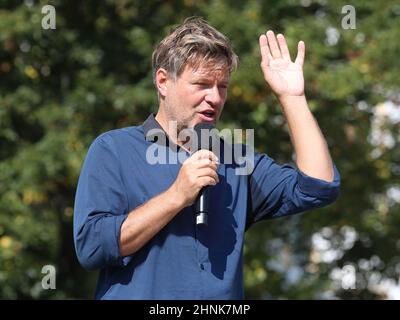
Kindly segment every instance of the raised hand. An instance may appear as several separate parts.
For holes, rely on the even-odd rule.
[[[261,35],[259,39],[260,50],[262,59],[261,66],[265,79],[277,97],[294,96],[300,96],[304,95],[304,85],[303,68],[305,52],[305,45],[303,41],[298,42],[298,52],[295,62],[292,62],[286,41],[282,34],[279,34],[275,37],[274,31],[269,31],[265,34]]]

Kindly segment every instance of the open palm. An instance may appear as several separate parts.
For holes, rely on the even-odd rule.
[[[305,52],[305,45],[303,41],[300,41],[298,45],[298,52],[295,62],[291,61],[290,55],[286,41],[282,34],[278,34],[276,38],[272,31],[268,31],[267,33],[260,36],[259,41],[262,60],[261,63],[261,67],[266,81],[277,96],[300,96],[304,94],[304,85],[303,68]]]

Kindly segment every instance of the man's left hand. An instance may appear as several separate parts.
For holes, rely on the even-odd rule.
[[[304,85],[303,68],[305,52],[305,45],[303,41],[298,42],[298,52],[295,62],[292,62],[286,41],[282,34],[275,35],[273,31],[268,31],[267,33],[260,36],[259,41],[262,60],[261,63],[261,67],[266,81],[278,98],[283,98],[287,96],[300,96],[304,95]]]

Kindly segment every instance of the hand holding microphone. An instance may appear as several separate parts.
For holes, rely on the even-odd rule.
[[[218,163],[218,159],[211,151],[205,150],[199,150],[190,156],[189,158],[184,161],[176,179],[171,188],[173,188],[178,199],[183,202],[183,207],[193,205],[201,189],[208,185],[216,185],[219,181],[217,171]]]
[[[197,225],[208,225],[209,201],[209,190],[207,186],[212,185],[216,185],[219,181],[217,170],[219,160],[211,150],[215,139],[219,139],[219,137],[215,136],[212,130],[213,126],[207,123],[199,123],[194,127],[191,150],[195,152],[183,164],[176,180],[173,185],[176,191],[177,197],[182,199],[184,207],[195,204],[196,222]]]

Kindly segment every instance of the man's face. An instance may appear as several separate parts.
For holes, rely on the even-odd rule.
[[[229,72],[226,68],[222,69],[216,69],[207,65],[203,65],[194,70],[191,66],[186,66],[183,72],[175,81],[171,78],[167,81],[167,87],[165,99],[165,109],[169,120],[177,121],[178,130],[194,127],[197,123],[206,122],[216,124],[222,112],[227,96],[227,92],[229,80]]]

